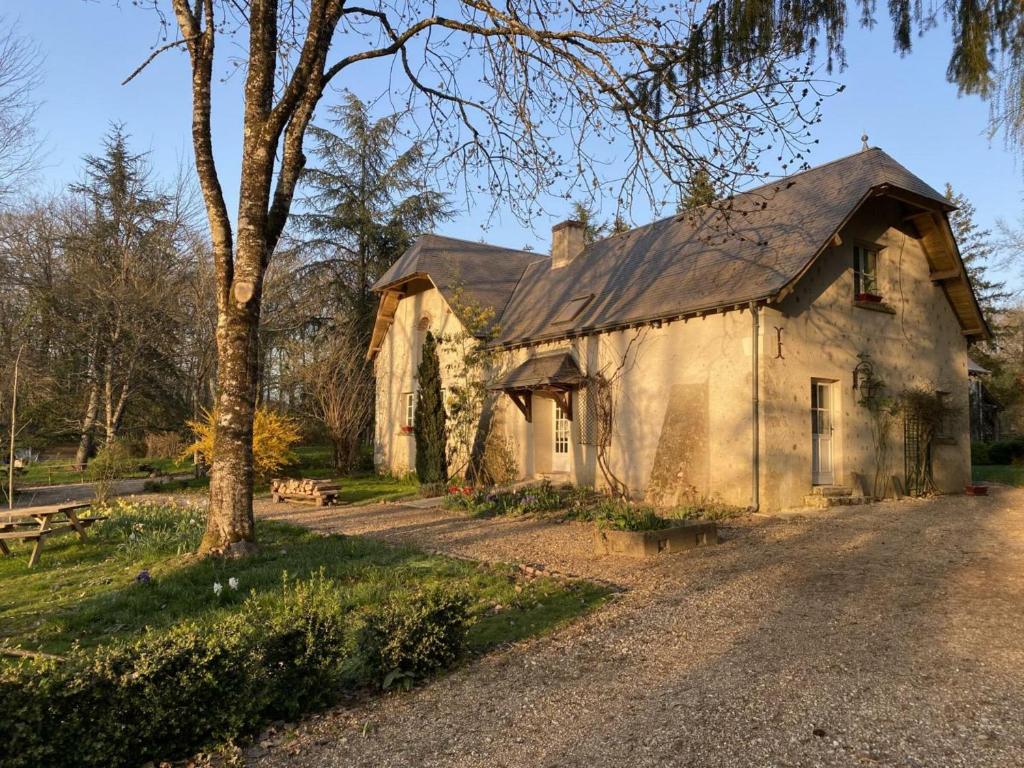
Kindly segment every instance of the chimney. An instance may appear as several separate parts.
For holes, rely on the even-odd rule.
[[[585,227],[583,223],[575,220],[566,220],[552,227],[551,269],[558,269],[567,265],[575,259],[584,249],[584,239]]]

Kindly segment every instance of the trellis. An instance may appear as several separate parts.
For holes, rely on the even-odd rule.
[[[932,488],[933,484],[930,450],[930,441],[926,439],[925,426],[920,418],[914,414],[906,414],[904,421],[904,466],[907,494],[914,496],[922,495]]]

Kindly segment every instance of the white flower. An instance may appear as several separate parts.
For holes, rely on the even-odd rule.
[[[235,577],[230,577],[228,580],[228,586],[233,590],[237,590],[239,585],[239,580]]]
[[[220,583],[215,581],[213,585],[213,590],[215,594],[219,596],[224,588]]]

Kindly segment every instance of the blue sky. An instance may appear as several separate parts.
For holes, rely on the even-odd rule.
[[[3,15],[18,22],[23,33],[36,41],[45,57],[39,126],[47,140],[48,156],[39,182],[44,189],[57,189],[78,176],[82,154],[96,152],[111,121],[124,121],[138,150],[149,150],[157,172],[171,178],[182,159],[190,159],[188,68],[183,54],[166,53],[133,82],[123,87],[120,82],[147,56],[159,30],[152,14],[108,0],[3,0]],[[848,68],[835,77],[846,85],[845,92],[826,101],[823,123],[815,129],[820,142],[810,159],[815,165],[859,150],[861,133],[936,188],[948,181],[974,201],[982,224],[993,228],[997,219],[1017,220],[1023,210],[1024,172],[1012,153],[1003,148],[1002,137],[986,138],[988,106],[975,97],[960,97],[944,77],[950,44],[947,30],[935,30],[916,42],[913,54],[903,58],[893,52],[890,32],[883,8],[879,25],[872,33],[858,28],[853,18],[846,41]],[[519,247],[528,244],[547,251],[550,227],[566,204],[554,201],[547,206],[555,215],[529,229],[500,211],[486,231],[480,227],[486,210],[470,210],[442,227],[447,234]],[[223,185],[232,201],[237,197],[240,102],[234,81],[227,83],[215,95],[214,132]],[[649,219],[649,211],[634,211],[635,220]]]

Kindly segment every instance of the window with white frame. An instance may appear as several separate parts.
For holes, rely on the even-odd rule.
[[[414,426],[416,402],[416,392],[408,392],[404,394],[405,404],[405,410],[403,427],[410,429]]]
[[[854,257],[854,265],[855,297],[868,296],[880,296],[880,291],[878,277],[878,261],[879,249],[861,245],[855,245],[853,249]]]

